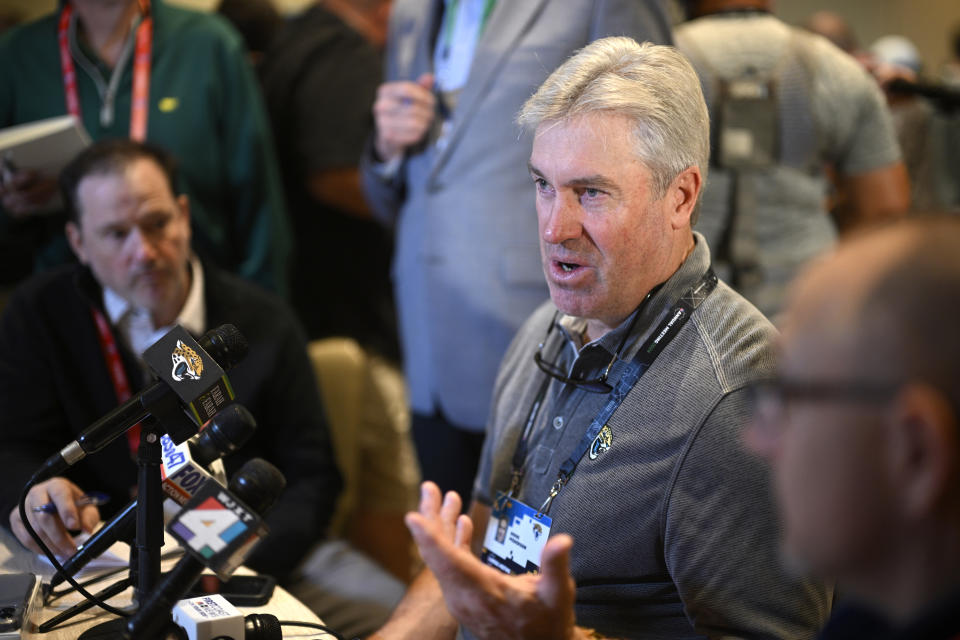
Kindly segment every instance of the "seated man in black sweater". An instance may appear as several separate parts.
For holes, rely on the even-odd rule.
[[[159,149],[126,140],[100,142],[82,153],[61,175],[61,184],[71,217],[65,230],[80,263],[40,274],[22,285],[12,297],[0,323],[0,513],[9,514],[9,528],[24,545],[37,549],[21,521],[16,505],[24,484],[43,461],[148,382],[140,354],[177,323],[196,335],[224,323],[234,324],[251,344],[248,355],[228,375],[238,400],[252,412],[259,425],[250,442],[224,460],[229,475],[251,457],[263,457],[281,469],[288,485],[267,519],[271,532],[246,561],[253,568],[285,579],[324,534],[341,485],[302,331],[283,302],[257,288],[197,259],[190,250],[189,206],[185,195],[177,195],[172,160]],[[82,460],[65,475],[37,484],[27,496],[26,511],[34,528],[55,552],[68,555],[76,549],[68,530],[91,530],[101,517],[108,518],[129,500],[136,483],[135,443],[119,437],[102,451]],[[77,504],[77,498],[89,491],[106,492],[112,499],[102,507]],[[35,512],[33,508],[52,501],[56,513]]]

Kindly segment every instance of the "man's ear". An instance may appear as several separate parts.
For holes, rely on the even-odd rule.
[[[702,188],[703,179],[700,170],[697,166],[690,166],[675,177],[670,186],[667,195],[670,216],[673,228],[678,229],[691,226],[691,218],[697,203],[698,197]]]
[[[960,469],[960,437],[958,433],[958,418],[951,404],[942,391],[924,383],[913,383],[902,388],[893,403],[889,427],[893,432],[890,454],[893,470],[892,480],[899,486],[900,506],[904,515],[910,518],[924,518],[939,509],[957,480]]]
[[[65,225],[65,232],[69,243],[73,251],[76,255],[80,263],[87,264],[87,261],[83,245],[81,230],[78,224],[68,221]]]
[[[182,194],[178,196],[177,195],[176,199],[177,205],[189,226],[190,220],[190,212],[189,199],[186,194]]]

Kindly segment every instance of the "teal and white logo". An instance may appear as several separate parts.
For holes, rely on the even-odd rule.
[[[177,345],[171,355],[173,367],[171,374],[172,378],[178,382],[186,378],[199,381],[203,371],[203,360],[192,348],[184,344],[181,340],[177,340]]]
[[[591,460],[595,459],[602,453],[610,449],[612,442],[612,431],[608,425],[604,425],[591,445],[589,456]]]

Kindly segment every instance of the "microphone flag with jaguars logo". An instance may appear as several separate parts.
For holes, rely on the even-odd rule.
[[[183,327],[177,325],[145,351],[143,355],[144,360],[156,377],[162,380],[173,389],[198,426],[202,426],[220,410],[234,399],[234,393],[222,368]],[[180,438],[171,433],[171,436],[178,445]]]

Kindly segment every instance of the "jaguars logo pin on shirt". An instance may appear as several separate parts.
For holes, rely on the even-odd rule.
[[[590,449],[589,456],[591,460],[595,460],[600,454],[610,449],[612,442],[612,431],[609,425],[604,425],[593,442]]]

